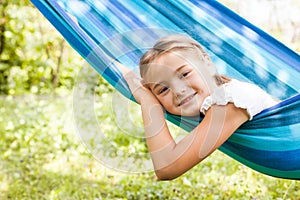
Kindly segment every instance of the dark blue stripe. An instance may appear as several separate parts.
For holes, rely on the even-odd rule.
[[[272,169],[287,171],[299,170],[300,168],[300,148],[295,150],[287,151],[270,151],[258,150],[250,148],[234,143],[227,141],[221,146],[233,152],[235,152],[235,154],[256,164],[259,165]]]
[[[136,16],[120,3],[116,0],[112,0],[110,3],[111,6],[109,8],[113,11],[111,12],[116,13],[116,10],[112,8],[116,7],[123,16],[125,16],[125,19],[129,18],[133,21],[130,21],[126,20],[126,24],[133,29],[143,28],[144,26],[145,28],[148,26],[141,21]],[[121,19],[122,19],[121,16],[117,16]],[[133,22],[135,23],[132,23]]]
[[[263,111],[259,114],[255,116],[254,117],[252,121],[249,121],[241,126],[240,128],[243,129],[260,129],[272,127],[278,127],[291,125],[296,124],[300,124],[300,94],[285,100],[274,106]],[[299,129],[299,133],[300,135],[300,131]]]
[[[97,11],[92,7],[91,8],[90,12],[89,12],[83,16],[80,16],[79,21],[81,25],[81,27],[85,28],[85,30],[89,35],[90,36],[94,38],[98,44],[104,40],[108,38],[113,35],[118,34],[118,31],[116,31],[115,27],[111,25],[112,24],[103,17],[104,16],[99,15]],[[96,30],[92,30],[95,29],[96,29],[100,32],[106,36],[106,38],[98,38],[100,37],[92,33]]]

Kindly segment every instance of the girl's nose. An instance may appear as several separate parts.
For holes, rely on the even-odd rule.
[[[187,90],[187,84],[183,81],[176,81],[175,83],[174,81],[173,88],[173,93],[174,93],[176,97],[180,97],[180,96],[184,95]]]

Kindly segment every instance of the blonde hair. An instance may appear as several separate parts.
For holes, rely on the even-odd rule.
[[[171,35],[164,37],[163,37],[156,42],[156,44],[141,57],[139,65],[140,67],[140,73],[142,78],[146,73],[148,69],[150,63],[160,56],[168,52],[179,50],[183,50],[192,49],[198,50],[202,56],[207,57],[209,57],[207,53],[206,52],[197,41],[188,36],[177,34],[175,35]]]
[[[150,49],[141,57],[139,65],[140,69],[140,74],[142,78],[144,78],[148,70],[150,65],[153,61],[161,56],[166,53],[174,51],[187,50],[192,49],[194,53],[199,55],[199,58],[205,59],[211,62],[210,58],[208,54],[204,49],[197,41],[190,37],[182,34],[173,34],[175,35],[170,35],[163,37],[157,41],[155,45]],[[213,75],[216,81],[217,85],[230,81],[230,78],[224,76],[220,76],[216,74],[216,69],[215,66],[210,66],[215,68],[211,70],[215,72],[215,74],[211,74]]]

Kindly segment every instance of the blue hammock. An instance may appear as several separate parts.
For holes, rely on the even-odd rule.
[[[280,103],[255,116],[253,120],[245,123],[218,149],[242,163],[258,171],[272,176],[290,179],[300,179],[300,84],[299,80],[300,74],[300,56],[267,34],[240,17],[216,1],[206,0],[179,1],[175,0],[161,1],[121,1],[114,0],[108,1],[86,0],[31,0],[35,5],[58,30],[71,45],[77,51],[112,85],[123,94],[130,98],[130,92],[118,69],[109,63],[107,55],[116,59],[132,68],[136,67],[140,56],[147,49],[152,46],[159,37],[172,33],[183,33],[191,36],[204,46],[211,56],[220,73],[237,79],[255,83],[277,98],[284,100]],[[167,114],[167,119],[188,131],[192,130],[199,123],[199,119],[181,117]],[[72,18],[76,18],[77,22]]]

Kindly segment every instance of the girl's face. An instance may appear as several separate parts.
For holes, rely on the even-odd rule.
[[[160,56],[151,63],[147,72],[144,78],[145,83],[146,83],[162,105],[168,112],[176,115],[189,116],[194,116],[199,115],[201,106],[205,98],[210,95],[210,92],[215,85],[211,75],[209,74],[204,74],[209,64],[190,54],[187,51],[183,52],[178,51],[176,52],[172,52],[166,53]]]

